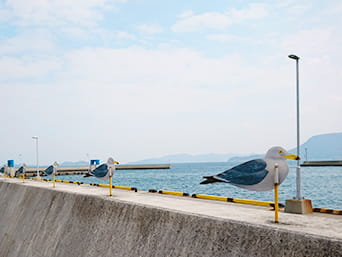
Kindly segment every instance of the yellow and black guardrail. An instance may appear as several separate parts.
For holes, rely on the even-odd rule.
[[[137,192],[138,190],[136,189],[138,188],[125,186],[113,185],[112,188],[128,190],[131,190]],[[66,183],[76,184],[80,185],[85,183],[77,181],[60,180],[56,179],[55,182]],[[108,188],[111,186],[108,184],[102,184],[90,183],[90,186],[109,187]],[[46,181],[49,182],[53,180],[49,179],[41,178],[40,180],[42,181]],[[35,176],[34,178],[30,178],[33,180],[36,180]]]
[[[83,184],[83,182],[75,181],[61,180],[55,180],[56,182],[67,183],[78,184],[79,185]]]
[[[129,190],[137,192],[138,191],[137,188],[134,187],[122,186],[113,185],[112,188],[120,189]],[[111,186],[108,184],[102,184],[90,183],[91,186],[105,187],[109,188]]]
[[[159,191],[155,189],[149,189],[148,192],[153,193],[166,194],[170,195],[183,196],[190,196],[189,193],[179,192],[173,191],[163,190],[159,190]]]
[[[79,185],[83,184],[83,182],[76,181],[60,180],[56,179],[55,182],[64,183],[78,184]],[[43,178],[39,180],[44,181],[45,181],[49,182],[53,180],[49,179],[47,179]]]
[[[189,196],[189,193],[180,192],[170,191],[165,190],[161,190],[157,193],[162,194],[174,195],[181,196]]]
[[[197,198],[211,200],[216,200],[221,201],[238,203],[255,205],[262,206],[270,207],[274,208],[274,203],[272,202],[263,201],[255,200],[242,199],[225,197],[221,196],[217,196],[200,194],[193,194],[192,196],[193,198]],[[188,193],[162,190],[159,191],[155,189],[151,189],[147,192],[154,193],[167,194],[171,195],[184,196],[190,196]],[[283,204],[279,203],[279,208],[283,208],[285,207]]]
[[[329,214],[342,215],[342,210],[331,209],[323,208],[313,208],[313,212],[317,212],[322,213]]]
[[[242,199],[225,197],[221,196],[217,196],[200,194],[193,194],[192,197],[195,198],[205,199],[212,200],[216,200],[221,201],[238,203],[255,205],[262,206],[270,207],[274,208],[274,203],[272,202],[263,201],[255,200]],[[281,208],[285,207],[283,204],[279,203],[279,208]]]

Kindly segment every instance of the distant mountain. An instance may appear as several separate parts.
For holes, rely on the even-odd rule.
[[[308,160],[342,160],[342,133],[333,133],[329,134],[325,134],[317,135],[312,137],[300,146],[300,154],[302,159],[306,161],[306,156]],[[289,150],[294,153],[297,153],[297,148]]]
[[[89,164],[88,162],[84,161],[74,161],[76,162],[68,161],[64,161],[66,162],[62,162],[60,166],[63,167],[73,167],[88,166]]]
[[[323,134],[314,136],[308,139],[305,143],[301,144],[300,149],[300,156],[303,161],[308,160],[342,160],[342,133],[333,133],[329,134]],[[250,155],[234,157],[231,158],[227,161],[241,162],[253,159],[262,158],[264,154],[258,155]],[[289,152],[296,154],[297,152],[297,148],[289,149]]]
[[[264,154],[254,154],[252,155],[235,156],[233,157],[228,159],[227,161],[230,162],[234,162],[239,163],[247,161],[254,159],[264,158]]]
[[[307,160],[342,160],[342,133],[332,133],[330,134],[325,134],[317,135],[312,137],[303,144],[300,147],[302,160],[306,160],[306,152],[307,154]],[[261,154],[245,155],[243,156],[235,154],[202,154],[198,155],[184,154],[169,155],[157,158],[146,159],[138,161],[131,163],[148,164],[173,163],[202,162],[223,162],[227,161],[232,162],[241,162],[253,159],[262,158],[265,153]],[[296,153],[296,147],[288,151],[292,153]]]
[[[134,162],[130,162],[133,164],[151,164],[172,163],[180,163],[201,162],[226,162],[228,158],[229,158],[236,155],[232,154],[215,154],[211,153],[213,154],[201,154],[197,155],[185,154],[181,154],[169,155],[157,158],[146,159]]]

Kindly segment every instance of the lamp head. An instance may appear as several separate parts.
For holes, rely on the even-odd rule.
[[[292,59],[298,60],[301,59],[297,56],[293,54],[289,55],[288,57]]]

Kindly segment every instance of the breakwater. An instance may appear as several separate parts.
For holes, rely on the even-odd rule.
[[[136,164],[138,165],[132,164],[125,164],[123,165],[116,165],[116,169],[119,170],[155,170],[170,169],[171,165],[169,164]],[[77,167],[58,167],[57,174],[58,175],[76,175],[85,174],[89,172],[89,166],[81,166]],[[29,176],[36,176],[37,174],[37,168],[31,168],[26,168],[26,175]],[[38,170],[40,175],[44,177],[44,171],[47,167],[41,167]]]
[[[330,166],[342,166],[342,160],[336,160],[334,161],[303,161],[305,162],[300,165],[301,166],[315,167]]]
[[[255,256],[341,256],[342,248],[342,237],[336,238],[338,232],[324,234],[324,230],[317,224],[319,232],[313,235],[308,227],[312,221],[304,222],[296,229],[291,231],[292,224],[277,226],[257,213],[263,213],[272,215],[268,209],[246,208],[242,211],[251,211],[246,217],[246,222],[204,213],[201,208],[215,210],[219,208],[233,214],[240,206],[231,204],[222,205],[204,200],[173,196],[156,195],[151,193],[116,190],[113,197],[107,197],[106,190],[83,185],[64,184],[52,189],[48,182],[29,182],[21,183],[14,179],[15,183],[10,181],[0,181],[0,256],[7,257],[72,256],[121,256]],[[298,223],[298,219],[306,215],[291,215],[295,218],[290,222],[287,214],[285,223]],[[336,217],[327,219],[322,217],[325,227],[328,222],[341,222]],[[250,222],[250,218],[263,220]]]

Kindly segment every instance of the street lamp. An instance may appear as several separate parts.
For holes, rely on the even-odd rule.
[[[299,110],[299,59],[301,59],[297,56],[293,54],[292,54],[288,56],[290,58],[296,60],[296,88],[297,108],[297,156],[300,156],[300,124],[299,115],[300,117]],[[300,166],[300,160],[297,160],[296,175],[296,199],[299,200],[303,199],[303,197],[301,195],[301,185]]]
[[[38,136],[34,136],[31,138],[36,140],[36,157],[37,173],[37,179],[41,178],[40,177],[39,172],[39,165],[38,150]]]

